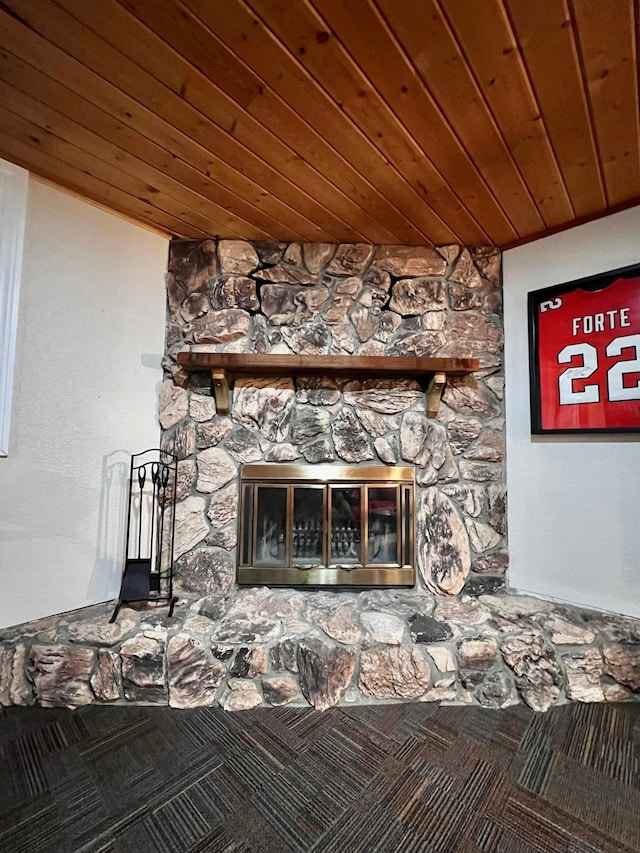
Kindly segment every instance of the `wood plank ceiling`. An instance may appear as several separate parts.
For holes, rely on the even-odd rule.
[[[214,235],[233,238],[420,244],[512,245],[640,201],[640,142],[638,106],[638,0],[0,0],[0,156],[168,235],[193,238]]]

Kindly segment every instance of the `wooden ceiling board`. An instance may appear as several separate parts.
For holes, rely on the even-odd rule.
[[[299,210],[320,227],[319,239],[331,239],[340,241],[348,226],[309,195],[284,178],[264,161],[251,153],[238,141],[200,113],[184,100],[129,61],[118,51],[60,8],[49,21],[40,11],[49,7],[37,3],[30,7],[30,12],[37,20],[43,34],[64,52],[75,53],[85,67],[95,72],[97,76],[114,83],[122,96],[123,90],[136,104],[145,108],[141,131],[153,132],[144,122],[150,116],[157,115],[172,127],[180,130],[209,150],[218,148],[228,167],[238,169],[257,184],[267,188],[273,187],[295,201]],[[21,0],[7,0],[7,4],[19,5]]]
[[[282,190],[279,181],[289,181],[293,187],[313,185],[313,196],[305,192],[305,208],[326,231],[326,236],[341,240],[349,233],[351,239],[364,237],[349,225],[348,215],[353,208],[351,201],[318,178],[314,171],[273,135],[255,123],[216,86],[206,86],[198,74],[166,44],[145,27],[138,27],[136,41],[142,57],[155,57],[158,78],[119,51],[118,41],[123,30],[136,24],[129,16],[121,20],[117,14],[126,12],[117,3],[104,0],[95,5],[78,0],[59,0],[74,10],[72,15],[57,6],[55,16],[47,16],[45,7],[38,4],[30,8],[45,33],[63,49],[81,54],[84,63],[174,126],[183,128],[201,143],[268,189],[273,185]],[[243,135],[252,141],[260,140],[262,157],[257,156],[244,144]],[[175,75],[176,63],[188,76],[188,86]],[[100,21],[100,36],[90,28],[97,25],[96,19]],[[268,172],[265,182],[259,179],[266,165]],[[177,91],[173,91],[167,81],[177,86]],[[7,0],[18,5],[24,0]],[[326,207],[325,201],[332,205],[333,211]],[[111,14],[103,14],[108,7]]]
[[[638,0],[348,0],[64,0],[1,0],[0,11],[0,156],[144,225],[184,239],[210,236],[268,240],[512,246],[640,202],[640,122],[638,88]]]
[[[420,219],[424,215],[425,205],[403,178],[318,85],[289,51],[279,49],[278,42],[240,0],[182,0],[183,6],[191,11],[216,39],[220,39],[240,53],[243,59],[263,81],[265,90],[269,87],[302,118],[352,167],[352,194],[379,222],[385,222],[402,243],[423,242],[427,236],[416,229],[411,217]],[[374,170],[377,184],[372,183],[369,176]]]
[[[640,182],[640,127],[638,119],[638,65],[636,36],[638,27],[633,0],[572,0],[572,8],[578,32],[597,140],[603,167],[608,203],[613,206],[636,196]]]
[[[11,84],[19,92],[36,93],[39,100],[57,109],[60,113],[96,131],[106,139],[110,140],[124,151],[132,152],[141,159],[172,176],[176,180],[191,188],[207,199],[214,198],[227,209],[253,222],[261,229],[273,233],[291,234],[292,239],[301,239],[302,234],[291,226],[301,226],[301,218],[246,180],[237,171],[229,170],[225,176],[230,178],[231,188],[211,179],[210,175],[214,168],[219,178],[221,169],[198,147],[194,146],[189,152],[191,166],[166,149],[156,144],[155,139],[160,133],[154,134],[154,140],[122,122],[104,109],[81,96],[7,51],[0,49],[0,79]],[[55,58],[59,77],[64,77],[64,55]],[[74,60],[68,58],[70,80],[78,81],[76,70],[72,67]],[[86,76],[80,80],[80,91],[86,91],[87,80]],[[99,84],[107,85],[97,77]],[[27,45],[26,55],[31,55]]]
[[[255,95],[243,106],[239,106],[233,133],[239,139],[247,138],[247,144],[259,138],[259,134],[272,134],[271,128],[278,128],[281,139],[296,156],[309,163],[332,188],[332,192],[343,196],[346,208],[343,216],[369,240],[380,243],[397,241],[399,237],[371,215],[370,209],[358,195],[363,183],[358,174],[329,146],[324,138],[273,92],[263,87],[262,83],[244,63],[235,70],[237,76],[245,72],[256,82]],[[200,70],[199,88],[211,89],[205,76],[212,72],[208,66],[209,58],[226,49],[213,34],[181,6],[178,10],[173,3],[142,0],[122,0],[122,4],[134,14],[163,41],[170,45],[178,55]],[[185,84],[185,94],[195,106],[204,102],[202,98],[194,97],[192,85]],[[252,122],[243,133],[247,115],[259,123],[262,129],[258,132]],[[283,158],[279,149],[274,155],[273,163]]]
[[[536,0],[536,4],[513,0],[505,0],[507,11],[522,51],[522,55],[535,89],[535,95],[576,216],[581,217],[591,214],[606,205],[603,181],[589,114],[588,98],[583,81],[575,34],[566,0]]]
[[[240,196],[259,205],[290,229],[294,227],[304,229],[305,234],[315,232],[319,241],[328,236],[326,231],[298,210],[294,210],[271,195],[262,186],[270,176],[270,172],[260,162],[257,180],[253,182],[243,174],[244,160],[239,163],[239,168],[232,167],[205,149],[201,144],[118,90],[109,82],[28,28],[21,28],[14,18],[0,10],[0,45],[8,45],[19,54],[21,60],[35,63],[38,68],[47,70],[71,90],[89,99],[99,110],[112,117],[123,127],[130,127],[160,144],[175,157],[179,157],[198,168],[207,177],[212,175],[225,186]],[[289,201],[306,203],[307,196],[293,188]]]
[[[401,5],[394,0],[375,0],[379,9],[407,53],[422,83],[430,92],[443,115],[447,117],[462,144],[472,157],[508,218],[517,236],[540,231],[544,226],[531,195],[485,102],[483,96],[447,23],[434,0],[404,0]]]
[[[389,28],[368,0],[350,0],[349,4],[338,0],[310,0],[317,12],[323,16],[326,27],[329,20],[336,35],[395,115],[476,220],[482,219],[485,232],[491,242],[503,243],[513,240],[518,236],[484,179],[434,102]],[[362,20],[370,21],[365,31],[359,24]]]
[[[76,168],[106,184],[130,195],[156,210],[163,221],[172,222],[174,226],[183,230],[187,228],[189,222],[206,224],[206,218],[200,217],[193,211],[186,210],[181,204],[169,205],[166,199],[162,199],[159,190],[152,185],[128,175],[104,160],[86,151],[43,127],[44,122],[36,124],[0,106],[0,125],[6,134],[10,134],[24,143],[36,146],[51,157]],[[199,233],[206,233],[203,227]]]
[[[245,237],[249,233],[259,233],[259,229],[229,214],[227,210],[194,192],[159,169],[153,167],[78,123],[57,112],[29,95],[18,91],[0,80],[0,104],[13,113],[92,156],[92,152],[96,152],[98,159],[124,173],[120,181],[134,195],[144,189],[156,206],[167,211],[181,209],[181,219],[197,224],[205,234],[211,227],[211,223],[216,223],[218,230],[234,232],[238,238]],[[267,239],[269,231],[262,231],[260,236]],[[127,181],[127,176],[136,181],[136,186]]]
[[[575,216],[552,148],[505,10],[501,0],[483,0],[482,5],[472,0],[447,0],[440,5],[457,35],[491,110],[526,181],[532,192],[546,227],[552,227]]]
[[[133,198],[109,182],[104,181],[87,171],[73,166],[43,150],[38,133],[10,120],[5,123],[3,115],[3,122],[0,126],[0,156],[32,171],[37,175],[60,185],[89,199],[141,222],[146,223],[168,235],[187,237],[193,231],[193,237],[203,237],[207,236],[194,227],[165,214],[142,199]],[[9,114],[9,119],[16,118]]]
[[[275,33],[291,52],[297,52],[308,71],[352,119],[387,158],[394,163],[418,194],[440,218],[457,241],[462,230],[473,236],[472,243],[483,243],[488,237],[477,225],[470,214],[448,187],[443,177],[411,137],[399,124],[396,118],[360,69],[336,38],[326,30],[323,20],[304,2],[290,3],[286,0],[249,0],[248,4],[255,14]]]

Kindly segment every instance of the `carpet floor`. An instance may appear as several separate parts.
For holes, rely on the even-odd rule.
[[[637,853],[640,849],[640,704],[611,705],[574,703],[538,715],[520,706],[501,711],[417,704],[338,708],[323,713],[299,708],[262,709],[234,714],[207,708],[185,711],[149,706],[90,706],[74,711],[11,707],[0,710],[0,850],[15,853],[69,851],[159,853],[284,853],[306,851],[333,853],[484,851],[488,853]]]

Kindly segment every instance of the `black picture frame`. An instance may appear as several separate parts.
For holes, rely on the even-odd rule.
[[[534,435],[640,433],[640,264],[635,264],[528,292],[528,316],[531,431]]]

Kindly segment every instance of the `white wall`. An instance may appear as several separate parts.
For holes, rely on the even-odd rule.
[[[640,262],[640,206],[506,252],[504,266],[508,513],[510,561],[509,580],[511,587],[586,606],[640,617],[640,436],[556,436],[532,437],[530,433],[527,316],[527,292],[545,287]]]
[[[122,568],[125,488],[130,454],[159,444],[156,403],[160,383],[165,319],[165,276],[168,240],[36,180],[30,179],[19,313],[10,447],[8,458],[0,458],[0,626],[7,626],[116,597]]]

